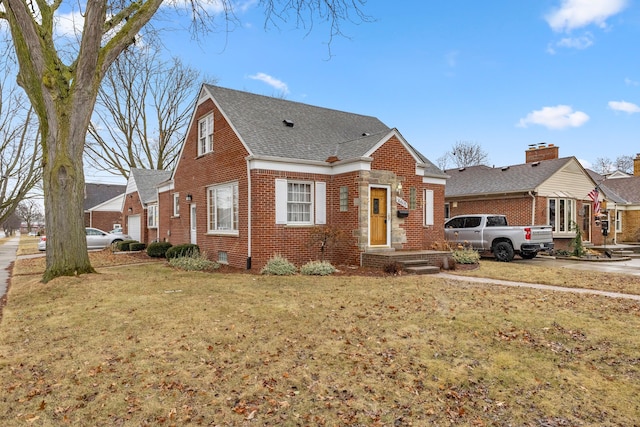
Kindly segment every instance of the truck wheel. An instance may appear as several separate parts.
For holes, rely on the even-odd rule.
[[[507,242],[499,242],[494,248],[494,255],[497,261],[506,262],[510,262],[514,257],[514,250],[512,246]]]
[[[537,256],[537,252],[528,252],[524,253],[520,253],[521,258],[526,259],[532,259],[536,257]]]

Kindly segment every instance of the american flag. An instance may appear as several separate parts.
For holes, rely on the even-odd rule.
[[[600,214],[600,207],[599,192],[597,187],[596,187],[588,194],[589,198],[593,201],[593,207],[594,215],[596,216]]]

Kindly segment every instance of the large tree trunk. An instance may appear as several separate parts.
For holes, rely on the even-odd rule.
[[[45,219],[47,239],[46,269],[43,278],[43,282],[62,276],[76,275],[94,272],[87,251],[83,204],[85,187],[83,167],[83,153],[84,141],[93,105],[91,100],[78,95],[83,92],[76,92],[76,97],[69,96],[66,102],[59,99],[56,106],[48,110],[50,114],[54,112],[56,117],[48,117],[48,131],[43,139],[45,159],[43,173],[46,218]]]

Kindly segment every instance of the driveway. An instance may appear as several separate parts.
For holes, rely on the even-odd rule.
[[[640,276],[640,258],[631,258],[627,260],[617,261],[575,261],[564,259],[557,259],[552,257],[540,256],[530,260],[523,260],[516,258],[511,262],[528,265],[537,265],[549,267],[565,268],[574,270],[587,271],[618,273]]]

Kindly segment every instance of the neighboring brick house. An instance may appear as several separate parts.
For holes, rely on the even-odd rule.
[[[172,180],[159,187],[160,222],[159,237],[174,244],[194,242],[212,259],[237,267],[259,269],[274,255],[280,254],[298,265],[320,258],[320,242],[313,236],[322,228],[342,236],[337,245],[327,246],[325,258],[335,264],[359,264],[362,252],[373,250],[409,250],[428,249],[435,243],[443,240],[445,174],[410,145],[396,129],[390,128],[374,117],[349,113],[203,84]]]
[[[126,187],[125,185],[93,183],[87,183],[85,186],[84,210],[85,226],[97,228],[105,231],[109,231],[122,223],[122,204]]]
[[[171,171],[132,168],[130,174],[126,187],[125,196],[122,205],[122,220],[124,228],[124,232],[134,239],[147,244],[156,241],[160,240],[158,234],[159,230],[158,223],[159,219],[158,206],[158,185],[165,181],[171,177]]]
[[[555,249],[567,249],[571,240],[576,234],[573,224],[578,226],[582,232],[583,241],[600,246],[604,241],[600,228],[596,226],[589,193],[596,188],[596,183],[575,157],[558,158],[559,148],[552,144],[540,144],[526,151],[526,163],[502,167],[477,166],[445,171],[449,176],[445,193],[446,208],[445,216],[450,217],[463,214],[482,213],[505,214],[511,225],[552,225],[555,245]]]
[[[640,154],[636,154],[634,161],[634,167],[633,176],[619,172],[605,176],[589,171],[597,183],[604,199],[603,208],[609,223],[610,233],[609,237],[613,243],[640,243]]]

